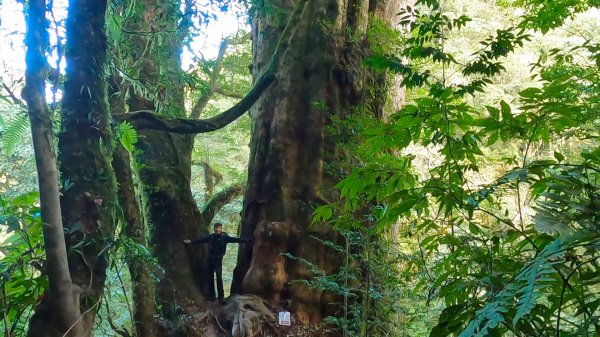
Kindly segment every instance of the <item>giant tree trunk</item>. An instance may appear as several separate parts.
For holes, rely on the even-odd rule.
[[[253,236],[257,239],[253,249],[242,250],[238,257],[238,266],[234,274],[233,291],[254,293],[269,301],[276,308],[285,308],[293,312],[295,319],[305,324],[317,323],[337,309],[332,296],[317,289],[311,289],[292,281],[310,278],[310,273],[305,266],[280,254],[287,253],[312,262],[328,273],[336,271],[339,265],[334,253],[308,236],[313,235],[325,240],[337,240],[334,231],[325,225],[309,226],[314,208],[324,202],[336,202],[336,196],[329,192],[340,177],[324,166],[333,167],[337,160],[344,160],[334,143],[335,139],[328,138],[325,130],[332,116],[345,117],[362,109],[354,109],[361,103],[378,116],[385,100],[385,95],[370,95],[370,85],[383,78],[370,74],[362,65],[367,45],[365,34],[370,20],[375,18],[389,22],[399,10],[400,0],[360,1],[308,0],[302,5],[300,24],[294,27],[289,47],[282,57],[277,86],[270,89],[257,103],[251,113],[253,122],[249,173],[241,236]],[[257,14],[252,22],[253,36],[254,72],[258,73],[265,67],[282,31],[282,18],[271,12]],[[274,0],[263,8],[285,9],[287,14],[292,12],[291,2]]]

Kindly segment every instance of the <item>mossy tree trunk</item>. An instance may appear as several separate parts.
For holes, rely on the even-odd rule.
[[[115,177],[111,166],[113,138],[109,124],[110,117],[108,109],[104,68],[106,57],[105,15],[107,2],[103,0],[80,0],[70,4],[66,27],[67,35],[67,44],[66,57],[67,65],[60,133],[58,147],[63,193],[61,204],[65,226],[69,232],[69,264],[73,281],[84,289],[81,301],[82,312],[87,312],[84,316],[84,325],[91,331],[103,288],[108,264],[108,253],[114,240],[115,221],[114,208],[117,204]]]
[[[328,136],[326,129],[333,117],[344,119],[360,110],[358,106],[367,106],[375,116],[380,116],[387,96],[374,90],[374,85],[382,85],[385,78],[371,73],[362,66],[368,47],[366,33],[371,20],[381,20],[391,24],[401,5],[401,0],[369,1],[310,0],[298,3],[278,0],[269,0],[252,20],[253,40],[254,72],[258,73],[266,66],[282,32],[286,14],[292,13],[293,5],[300,6],[300,23],[294,26],[287,50],[282,56],[278,74],[278,85],[269,89],[251,111],[252,135],[249,173],[243,211],[242,236],[255,236],[255,247],[241,250],[234,276],[233,291],[254,293],[269,301],[273,307],[291,310],[296,319],[305,324],[317,323],[336,310],[336,301],[331,295],[317,289],[311,289],[292,281],[310,278],[310,270],[296,261],[280,255],[286,253],[312,262],[329,274],[339,269],[339,261],[333,252],[309,237],[313,235],[323,240],[337,240],[334,230],[324,225],[311,226],[311,215],[317,205],[338,201],[331,188],[341,177],[332,170],[337,162],[344,159],[343,152],[335,145],[336,139]]]
[[[58,149],[62,184],[61,209],[67,247],[69,272],[73,284],[78,289],[75,307],[81,314],[75,326],[80,326],[78,337],[91,335],[96,312],[102,295],[108,262],[108,255],[113,241],[114,227],[113,209],[116,200],[114,175],[110,163],[112,156],[112,137],[110,128],[104,77],[104,64],[106,56],[106,38],[104,29],[106,0],[81,0],[70,3],[66,27],[67,41],[66,59],[67,65]],[[62,336],[65,330],[60,328],[55,330],[57,311],[53,310],[51,301],[45,300],[38,307],[32,319],[29,332],[29,336]]]
[[[155,284],[152,272],[153,267],[149,261],[150,257],[145,255],[148,247],[148,234],[145,222],[142,215],[139,199],[136,193],[137,187],[135,183],[130,154],[122,144],[116,144],[113,156],[112,164],[118,185],[118,196],[121,212],[120,217],[123,223],[123,234],[138,246],[129,246],[130,250],[126,250],[125,259],[129,270],[132,283],[133,313],[133,324],[136,332],[136,336],[153,337],[157,336],[156,314],[154,297],[155,293]],[[124,113],[126,108],[125,98],[126,86],[121,88],[122,79],[117,75],[113,75],[109,81],[110,107],[111,113],[116,114]]]
[[[207,225],[200,223],[200,214],[191,191],[191,158],[193,146],[193,135],[181,135],[151,130],[139,130],[138,154],[136,159],[141,163],[139,173],[143,191],[148,222],[150,229],[150,242],[160,265],[164,271],[157,286],[157,299],[162,308],[162,316],[168,319],[174,319],[178,307],[186,310],[203,299],[197,284],[201,274],[202,270],[194,269],[190,261],[190,253],[183,241],[188,238],[194,238],[207,233]],[[134,18],[134,25],[138,31],[148,31],[149,27],[153,34],[134,36],[129,42],[142,59],[132,60],[138,64],[137,76],[145,89],[130,92],[129,111],[153,111],[161,116],[185,118],[180,58],[182,42],[177,24],[179,9],[179,1],[166,1],[146,0]]]
[[[148,34],[133,34],[124,42],[130,47],[122,62],[128,62],[138,83],[130,88],[128,105],[130,113],[122,113],[122,119],[131,121],[138,130],[139,135],[137,158],[145,208],[150,232],[150,244],[164,272],[157,286],[157,299],[162,309],[163,324],[169,331],[176,327],[166,325],[178,321],[180,313],[192,313],[201,308],[208,293],[208,283],[210,279],[206,270],[207,263],[203,263],[206,247],[192,249],[182,243],[184,239],[192,239],[208,234],[209,223],[220,208],[243,190],[240,186],[233,186],[214,196],[208,203],[204,211],[200,212],[193,197],[190,184],[191,179],[192,153],[195,134],[219,129],[239,117],[256,98],[242,100],[241,107],[233,108],[233,113],[207,120],[196,120],[209,99],[204,97],[191,108],[191,120],[187,120],[183,96],[184,90],[180,60],[183,38],[186,33],[185,15],[182,24],[179,1],[167,1],[147,0],[137,4],[136,11],[126,22],[128,31],[152,32]],[[267,80],[261,82],[264,89],[273,80],[271,75]],[[256,90],[250,97],[257,97]]]

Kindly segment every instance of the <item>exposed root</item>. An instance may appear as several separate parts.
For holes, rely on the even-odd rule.
[[[276,311],[259,297],[254,295],[234,295],[228,301],[226,305],[220,308],[219,314],[224,326],[229,328],[228,334],[223,336],[230,337],[298,337],[302,336],[313,337],[324,337],[332,334],[332,331],[322,327],[308,327],[298,323],[293,322],[291,326],[281,326],[278,324]]]
[[[276,310],[270,307],[268,303],[256,295],[234,295],[229,298],[226,304],[208,303],[198,306],[192,306],[185,309],[186,314],[181,315],[174,321],[169,321],[165,330],[169,331],[165,336],[174,337],[304,337],[332,337],[336,336],[335,332],[323,326],[306,326],[292,318],[292,326],[280,326],[278,323]]]

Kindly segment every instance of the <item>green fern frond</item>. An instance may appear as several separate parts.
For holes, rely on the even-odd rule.
[[[29,119],[27,114],[19,114],[14,117],[5,121],[5,126],[2,131],[1,144],[2,142],[2,149],[5,155],[8,156],[12,155],[19,144],[23,143],[23,138],[27,135],[30,130],[29,127]]]
[[[489,330],[495,328],[505,320],[504,315],[509,309],[512,299],[511,293],[514,295],[513,288],[510,284],[506,288],[497,293],[491,301],[486,304],[483,308],[477,311],[475,318],[461,333],[458,337],[484,337],[489,335]]]
[[[566,238],[560,237],[549,245],[545,247],[542,251],[522,272],[516,282],[525,284],[518,289],[518,296],[517,311],[513,320],[513,326],[517,325],[518,321],[530,313],[534,309],[537,304],[537,300],[543,295],[543,289],[548,288],[548,281],[553,280],[548,276],[556,272],[552,265],[557,264],[556,259],[563,255],[565,249],[572,240],[568,237]]]
[[[137,132],[131,123],[127,122],[122,122],[124,123],[119,124],[117,131],[117,137],[123,146],[129,153],[133,153],[136,144],[138,140],[138,136]]]
[[[519,320],[529,314],[536,306],[538,298],[541,297],[541,288],[539,280],[543,273],[542,270],[548,267],[545,263],[546,261],[536,259],[529,270],[524,275],[527,283],[517,291],[519,295],[517,306],[517,311],[513,319],[513,326],[516,326]],[[552,271],[551,266],[549,271]]]
[[[458,337],[469,337],[473,336],[482,337],[487,336],[490,330],[495,328],[507,320],[506,314],[514,304],[514,299],[518,297],[517,312],[513,319],[513,325],[517,324],[522,318],[531,313],[537,304],[537,300],[541,297],[550,280],[549,275],[555,272],[553,265],[562,261],[557,259],[561,257],[566,250],[581,244],[585,237],[574,235],[566,237],[560,237],[547,246],[525,267],[517,275],[505,288],[493,296],[491,300],[481,309],[477,312],[476,317],[462,332]]]

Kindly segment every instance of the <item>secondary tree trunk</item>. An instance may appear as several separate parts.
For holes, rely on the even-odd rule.
[[[139,130],[139,152],[137,160],[141,163],[140,174],[151,232],[150,236],[152,247],[164,272],[157,286],[157,299],[162,308],[162,316],[168,320],[175,320],[182,308],[186,311],[204,299],[197,283],[206,278],[200,276],[207,274],[199,265],[196,269],[191,263],[190,251],[182,240],[208,234],[207,224],[200,224],[201,216],[190,188],[191,172],[191,156],[193,148],[193,135],[183,135],[171,134],[163,131]],[[160,51],[146,54],[142,60],[137,61],[139,66],[137,73],[140,80],[153,94],[149,95],[143,91],[130,92],[129,111],[150,110],[162,116],[185,118],[185,110],[183,96],[183,85],[180,79],[181,69],[180,65],[181,43],[177,21],[179,10],[179,1],[166,1],[146,0],[142,11],[136,14],[136,30],[147,31],[151,26],[156,32],[148,36],[133,36],[130,42],[140,55],[146,50]]]
[[[45,97],[46,60],[45,53],[48,43],[47,22],[45,18],[45,1],[41,0],[29,1],[27,23],[26,86],[22,94],[27,102],[39,184],[41,216],[43,225],[44,247],[46,254],[45,270],[48,276],[49,286],[45,300],[37,308],[31,319],[28,336],[63,336],[66,332],[68,336],[82,336],[84,332],[83,325],[77,323],[80,316],[78,287],[73,285],[69,271],[67,252],[64,239],[57,166],[53,143],[52,126]]]
[[[312,262],[328,273],[336,271],[340,265],[333,252],[309,237],[313,235],[323,240],[338,240],[333,230],[323,225],[310,226],[312,212],[319,204],[336,201],[337,197],[330,191],[340,177],[335,171],[335,163],[345,157],[325,131],[333,116],[342,119],[361,110],[380,116],[386,97],[380,93],[372,94],[371,86],[385,79],[370,73],[361,65],[368,54],[368,42],[365,35],[371,20],[381,20],[390,23],[399,10],[400,0],[364,1],[309,0],[301,3],[300,23],[295,26],[287,50],[282,57],[277,86],[269,89],[251,112],[253,122],[249,174],[244,206],[242,236],[255,236],[256,242],[253,247],[240,252],[234,278],[233,291],[254,293],[268,300],[273,307],[291,310],[296,320],[305,324],[319,323],[326,315],[335,313],[338,308],[332,296],[317,289],[311,289],[292,281],[311,278],[309,270],[297,261],[280,255],[285,252]],[[264,69],[282,32],[285,16],[277,13],[291,13],[293,4],[288,1],[271,0],[258,10],[252,22],[254,66],[255,75]]]
[[[91,332],[96,312],[102,295],[108,262],[108,256],[113,240],[115,225],[114,208],[116,204],[116,189],[114,173],[111,166],[113,137],[109,125],[109,116],[104,74],[107,44],[104,24],[105,20],[106,0],[81,0],[70,3],[66,27],[67,35],[66,57],[67,65],[63,102],[61,131],[59,135],[59,158],[63,191],[61,202],[69,252],[69,266],[74,283],[82,288],[81,303],[81,310],[84,314],[83,321],[88,336]]]
[[[91,335],[94,320],[103,289],[107,264],[107,253],[110,249],[114,227],[112,210],[115,202],[115,190],[114,177],[110,164],[112,136],[110,132],[103,73],[106,50],[106,40],[104,30],[105,0],[83,0],[70,3],[67,22],[67,79],[64,90],[61,132],[59,138],[59,160],[63,188],[60,202],[65,233],[57,234],[52,241],[66,240],[69,272],[62,276],[60,283],[71,288],[70,293],[60,294],[59,302],[52,303],[57,300],[57,294],[47,297],[38,305],[32,318],[29,332],[29,336],[62,336],[67,330],[72,336],[82,337]],[[47,263],[51,266],[62,261],[56,256],[49,255]],[[34,2],[43,15],[45,6],[43,2]],[[50,280],[57,277],[48,269]],[[69,319],[65,321],[64,312],[70,312]],[[51,129],[47,129],[46,137],[51,137]],[[46,128],[50,121],[41,119]],[[41,19],[36,24],[45,26]],[[35,121],[32,126],[39,125],[40,121]],[[51,157],[52,150],[48,149],[48,153]]]
[[[126,149],[120,144],[116,144],[113,156],[112,164],[118,185],[118,195],[122,213],[121,217],[124,224],[123,234],[140,247],[133,247],[126,254],[125,259],[128,266],[132,283],[132,294],[134,306],[133,311],[133,320],[136,336],[153,337],[157,336],[157,328],[155,316],[155,286],[150,263],[143,254],[135,254],[135,252],[141,252],[148,248],[148,235],[136,192],[136,187],[134,181],[134,174],[131,168],[130,156]],[[110,108],[112,114],[125,113],[125,88],[121,88],[119,76],[113,76],[109,82],[110,94]]]

